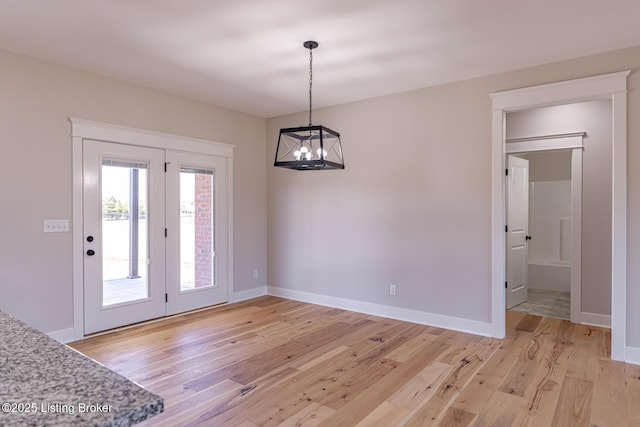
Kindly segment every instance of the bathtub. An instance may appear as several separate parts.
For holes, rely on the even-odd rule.
[[[530,183],[530,214],[529,218],[530,229],[533,239],[529,242],[528,251],[528,282],[530,288],[566,292],[570,292],[570,285],[572,250],[571,181],[566,180],[562,181],[539,181]]]
[[[528,282],[529,288],[549,290],[565,292],[570,292],[570,276],[571,268],[570,263],[561,261],[556,262],[552,261],[529,261],[528,266]]]

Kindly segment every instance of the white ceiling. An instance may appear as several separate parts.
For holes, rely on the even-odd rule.
[[[363,99],[631,46],[640,45],[640,0],[222,0],[0,0],[0,48],[29,55],[69,66],[264,117],[270,117],[306,110],[308,106],[308,51],[301,46],[305,40],[317,40],[321,45],[314,53],[313,108]]]

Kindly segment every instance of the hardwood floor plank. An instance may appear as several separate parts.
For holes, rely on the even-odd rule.
[[[599,369],[599,358],[591,356],[597,354],[599,345],[598,335],[602,329],[586,325],[574,325],[571,332],[568,335],[573,343],[577,348],[572,355],[572,363],[570,363],[567,374],[575,378],[590,382],[594,382]]]
[[[640,426],[640,401],[640,365],[633,365],[627,364],[624,365],[625,377],[625,395],[627,403],[627,409],[629,418],[628,422],[630,426]]]
[[[330,348],[326,351],[319,351],[318,354],[309,361],[297,367],[298,371],[305,371],[314,367],[321,363],[334,358],[339,354],[348,351],[349,347],[342,345],[334,348]],[[334,344],[331,344],[330,347],[334,347]],[[311,353],[315,355],[317,353]]]
[[[483,338],[479,343],[469,349],[453,364],[453,368],[439,387],[433,397],[414,414],[409,419],[404,421],[404,425],[410,426],[435,424],[450,404],[452,400],[456,398],[460,392],[466,385],[468,381],[495,352],[499,347],[499,341],[488,338]]]
[[[503,383],[508,373],[511,372],[513,366],[526,350],[531,334],[514,332],[512,337],[509,337],[504,340],[491,358],[480,369],[456,399],[452,406],[470,413],[479,414],[483,409],[493,394]]]
[[[439,336],[432,334],[426,327],[421,333],[404,344],[400,347],[395,349],[389,353],[386,357],[399,362],[404,362],[410,358],[413,354],[421,348],[434,342]]]
[[[506,377],[498,391],[517,396],[523,397],[526,389],[528,388],[532,381],[538,367],[538,363],[534,360],[522,359],[517,361],[510,371],[508,376]]]
[[[218,382],[223,379],[228,378],[234,381],[245,385],[270,371],[279,367],[300,355],[333,341],[339,336],[355,330],[358,326],[353,324],[339,323],[336,325],[327,327],[263,352],[259,353],[213,372],[188,382],[185,387],[198,391]]]
[[[628,426],[627,420],[629,419],[627,400],[627,396],[625,392],[625,365],[602,359],[598,361],[598,369],[594,386],[593,395],[591,405],[591,412],[590,425],[600,426],[611,425],[622,427]],[[640,400],[636,402],[636,406],[640,405]]]
[[[497,391],[491,397],[473,427],[510,427],[514,425],[514,421],[518,413],[522,406],[522,399],[521,397]],[[564,426],[569,427],[569,425]]]
[[[407,324],[404,324],[398,331],[397,335],[392,335],[386,339],[382,337],[377,336],[371,340],[381,342],[381,345],[370,351],[358,359],[357,360],[358,364],[369,365],[373,364],[381,359],[386,357],[390,352],[395,350],[424,331],[424,326],[420,325],[413,325],[407,328]]]
[[[551,425],[559,399],[562,385],[568,369],[572,362],[572,355],[577,349],[570,340],[566,340],[568,322],[552,319],[543,318],[538,327],[530,336],[530,343],[527,348],[527,357],[539,363],[533,378],[525,392],[524,397],[525,403],[514,422],[514,426]]]
[[[407,410],[388,401],[384,401],[362,420],[356,424],[356,427],[369,427],[390,426],[394,426],[398,425],[399,420],[405,416]]]
[[[517,325],[515,329],[519,331],[528,332],[533,332],[538,326],[542,318],[540,316],[526,315]]]
[[[370,335],[365,334],[349,348],[332,359],[328,359],[316,365],[314,369],[307,371],[294,373],[273,386],[262,385],[258,392],[250,394],[241,406],[229,406],[221,410],[210,420],[213,425],[228,425],[232,426],[240,420],[250,417],[256,422],[269,422],[276,410],[279,417],[291,415],[314,402],[318,402],[335,393],[341,393],[344,376],[359,376],[367,371],[367,367],[357,363],[356,359],[366,352],[381,344],[369,339]],[[275,402],[268,400],[270,395],[277,394],[281,390],[287,390],[287,393],[282,396]],[[249,412],[245,408],[249,407],[253,409]],[[368,326],[363,326],[364,331]]]
[[[442,343],[437,346],[430,346],[423,349],[408,361],[400,365],[390,373],[368,388],[364,390],[356,397],[343,406],[334,414],[323,422],[319,426],[328,427],[345,427],[355,425],[362,420],[378,406],[401,387],[405,383],[428,365],[449,348],[447,344]]]
[[[573,426],[577,427],[584,426],[589,426],[590,414],[590,406],[592,398],[593,388],[593,382],[567,377],[566,377],[563,383],[558,404],[554,416],[551,427],[562,427]]]
[[[165,412],[145,422],[142,426],[214,426],[218,427],[321,426],[325,427],[356,426],[525,426],[640,426],[640,367],[610,361],[610,331],[507,311],[506,338],[499,340],[268,296],[187,314],[94,337],[70,345],[165,398]]]
[[[436,361],[430,364],[412,378],[387,400],[399,407],[405,408],[412,413],[428,402],[446,378],[453,368],[451,365]]]
[[[336,411],[332,409],[317,403],[313,403],[293,415],[278,425],[280,427],[316,427],[321,421],[321,420],[333,414]]]
[[[441,421],[438,425],[438,427],[466,427],[471,426],[477,417],[477,415],[454,407],[449,407],[444,414]]]

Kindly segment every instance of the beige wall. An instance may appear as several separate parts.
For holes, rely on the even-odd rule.
[[[261,286],[268,266],[268,285],[397,306],[480,321],[490,322],[491,105],[488,93],[629,69],[633,70],[629,79],[628,210],[628,345],[640,346],[640,313],[635,309],[640,301],[640,248],[640,123],[633,118],[640,117],[640,47],[521,70],[313,111],[315,121],[342,132],[347,169],[341,172],[295,172],[271,167],[279,127],[305,124],[306,113],[265,120],[5,52],[0,52],[0,190],[0,308],[47,332],[72,327],[71,233],[43,234],[42,219],[71,218],[71,152],[69,116],[185,135],[235,144],[235,292]],[[388,297],[388,284],[398,285],[398,296]],[[261,271],[260,280],[251,279],[254,267]]]
[[[378,98],[314,111],[315,122],[332,128],[342,133],[346,165],[345,171],[301,172],[268,168],[268,284],[272,286],[401,307],[486,322],[490,322],[491,294],[490,276],[491,222],[491,110],[489,93],[630,69],[628,162],[629,166],[628,247],[628,345],[640,346],[640,314],[635,308],[640,302],[640,264],[632,261],[640,258],[640,122],[634,119],[640,115],[640,47],[629,49]],[[278,128],[305,124],[305,113],[271,119],[268,123],[268,157],[274,157]],[[398,285],[398,296],[387,296],[390,283]]]
[[[610,99],[548,107],[507,114],[506,127],[506,138],[519,138],[577,132],[587,132],[584,138],[583,163],[582,260],[582,278],[581,311],[589,313],[611,315],[611,241],[612,159],[612,120]],[[563,155],[569,163],[569,168],[554,168],[554,157],[546,163],[552,170],[541,171],[548,175],[561,170],[570,171],[570,151],[564,151],[555,160],[560,161]],[[528,157],[538,164],[536,156],[545,155],[533,153]],[[532,162],[531,171],[538,170]],[[537,176],[530,176],[531,181],[536,181]]]
[[[529,176],[530,182],[547,181],[571,180],[571,163],[572,155],[571,150],[556,150],[552,151],[543,151],[532,153],[519,155],[517,156],[529,160],[530,167]]]
[[[8,52],[0,51],[0,243],[0,309],[9,313],[44,331],[55,331],[73,327],[72,286],[72,233],[43,233],[43,219],[72,219],[72,202],[70,116],[235,144],[234,181],[235,292],[265,285],[266,267],[266,120],[59,66]],[[253,269],[261,271],[260,279],[253,280]]]

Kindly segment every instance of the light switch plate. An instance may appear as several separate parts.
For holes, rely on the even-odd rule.
[[[46,233],[65,232],[69,232],[69,220],[64,219],[62,220],[44,220],[44,232]]]

